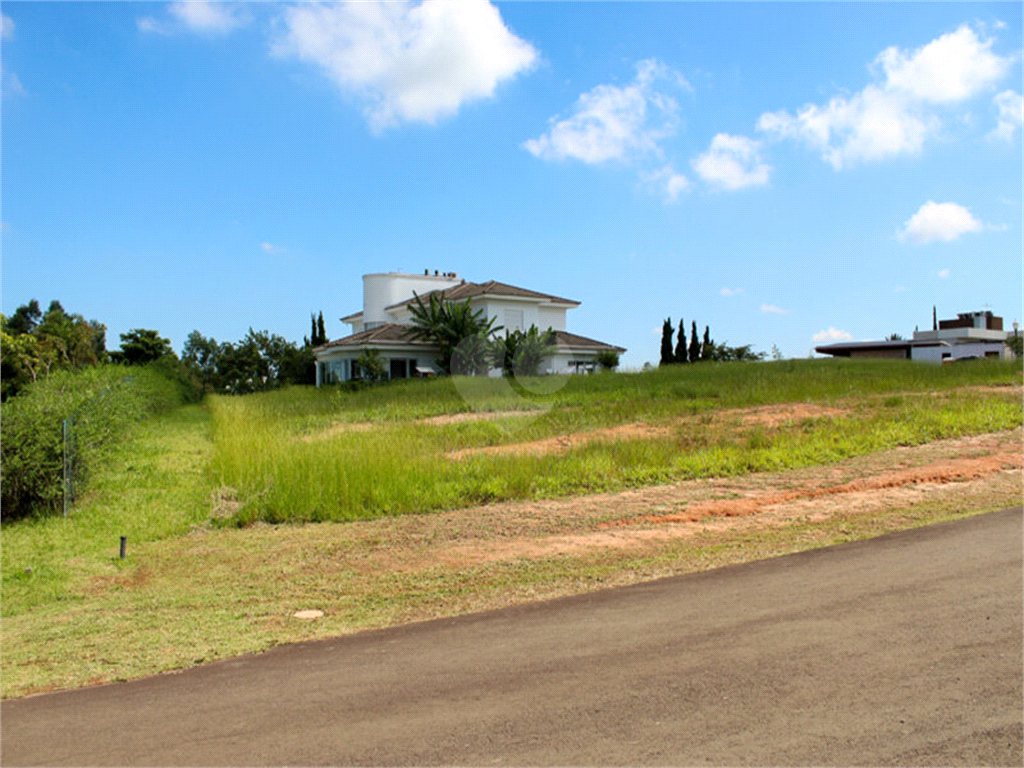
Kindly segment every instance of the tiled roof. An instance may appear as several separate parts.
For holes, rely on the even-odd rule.
[[[462,301],[480,296],[500,296],[518,298],[528,298],[577,305],[578,301],[538,292],[491,280],[481,284],[466,282],[453,287],[420,294],[420,298],[427,300],[431,294],[436,294],[440,298],[450,301]],[[417,298],[414,297],[391,305],[386,309],[393,309],[414,303]]]
[[[555,333],[558,346],[573,349],[601,351],[602,350],[612,350],[623,354],[627,349],[564,331],[556,331]]]
[[[386,324],[369,329],[329,342],[317,349],[323,349],[337,347],[356,347],[370,344],[381,343],[432,346],[430,342],[414,337],[414,327],[394,324]]]
[[[430,342],[415,337],[413,326],[393,324],[386,324],[329,342],[317,349],[360,347],[378,344],[411,345],[427,347],[434,347]],[[555,331],[557,347],[570,350],[593,351],[610,350],[623,353],[627,350],[623,348],[564,331]]]

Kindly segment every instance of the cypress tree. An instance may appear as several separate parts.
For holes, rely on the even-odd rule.
[[[673,354],[672,340],[673,330],[673,326],[670,318],[666,318],[663,324],[660,357],[660,366],[672,364],[675,360]]]
[[[675,351],[675,361],[678,363],[687,363],[686,337],[684,320],[680,317],[678,336]]]
[[[710,360],[713,356],[713,345],[709,331],[709,326],[706,325],[703,337],[701,352],[701,360]]]
[[[933,331],[937,331],[938,329],[936,309],[936,308],[933,304]]]
[[[308,345],[314,347],[319,345],[316,322],[316,317],[314,313],[311,313],[311,334],[308,341]]]
[[[689,356],[690,362],[697,362],[700,358],[700,345],[697,334],[696,322],[693,320],[691,328],[691,338],[689,348]]]
[[[328,340],[325,329],[325,326],[322,311],[320,311],[317,321],[317,334],[319,341],[319,345],[327,344]]]

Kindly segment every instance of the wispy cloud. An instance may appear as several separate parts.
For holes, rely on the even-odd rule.
[[[763,313],[782,315],[787,315],[791,314],[791,311],[769,304],[762,304],[759,310]]]
[[[677,201],[680,194],[690,188],[690,181],[685,175],[677,173],[670,164],[650,173],[641,173],[641,180],[647,185],[661,194],[666,202],[673,203]]]
[[[286,251],[286,249],[280,246],[275,245],[269,242],[262,242],[260,245],[261,249],[266,253],[271,254],[277,254],[282,253]]]
[[[204,35],[224,35],[245,24],[247,19],[238,4],[208,0],[177,0],[166,5],[168,17],[162,20],[152,16],[140,17],[136,19],[136,27],[142,32],[168,35],[178,31],[186,31]]]
[[[526,141],[523,145],[531,154],[546,160],[576,159],[589,164],[628,159],[658,151],[660,140],[675,133],[677,104],[674,99],[654,87],[657,81],[670,78],[686,86],[682,76],[654,60],[645,60],[636,64],[636,78],[626,86],[602,84],[580,95],[573,107],[571,115],[562,119],[551,118],[549,130],[537,138]]]
[[[817,344],[826,343],[848,341],[852,340],[853,336],[848,332],[831,326],[826,330],[820,331],[812,335],[812,342]]]
[[[719,292],[721,296],[726,297],[730,297],[738,295],[743,293],[745,289],[741,288],[731,289],[732,288],[723,287]]]
[[[463,104],[492,96],[499,84],[532,67],[538,54],[532,45],[516,36],[505,24],[498,9],[485,0],[436,0],[419,4],[370,0],[333,5],[299,4],[286,8],[283,18],[283,33],[273,42],[272,51],[279,56],[291,56],[316,65],[343,92],[364,103],[364,113],[374,132],[405,122],[433,123],[456,114]]]
[[[821,152],[823,159],[837,170],[862,162],[920,151],[927,137],[936,132],[940,122],[935,107],[963,102],[994,86],[1008,71],[1011,61],[992,52],[993,39],[980,39],[973,29],[965,25],[910,53],[891,46],[880,53],[870,69],[880,76],[852,96],[837,95],[823,105],[809,104],[792,113],[786,110],[762,114],[758,128],[773,137],[800,140]]]
[[[13,38],[15,29],[15,23],[10,17],[4,14],[0,13],[0,38],[5,40]]]
[[[768,182],[771,167],[762,161],[759,155],[760,143],[747,137],[720,133],[714,137],[708,150],[691,161],[693,168],[705,182],[733,191],[744,187],[763,185]]]
[[[938,270],[937,276],[941,279],[948,279],[951,274],[949,268],[945,269]]]
[[[929,200],[907,221],[898,233],[898,237],[903,240],[909,240],[916,244],[924,244],[937,241],[950,242],[967,233],[980,232],[985,226],[973,216],[967,208],[955,203],[936,203]]]
[[[1024,122],[1024,97],[1010,89],[996,95],[992,100],[999,113],[997,127],[990,132],[989,137],[1006,141],[1012,141]]]

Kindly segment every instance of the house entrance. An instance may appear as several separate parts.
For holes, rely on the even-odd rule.
[[[407,361],[404,359],[390,359],[390,379],[406,378],[408,375]]]

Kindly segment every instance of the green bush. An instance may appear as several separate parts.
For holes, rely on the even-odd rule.
[[[76,488],[81,489],[91,467],[100,461],[111,445],[125,434],[132,424],[153,413],[169,410],[183,403],[186,394],[182,384],[173,381],[151,366],[128,367],[108,365],[72,371],[59,371],[31,385],[0,407],[0,420],[3,426],[0,436],[0,508],[3,519],[13,519],[56,510],[62,505],[64,460],[62,423],[67,419],[71,424],[74,452],[73,477]]]

